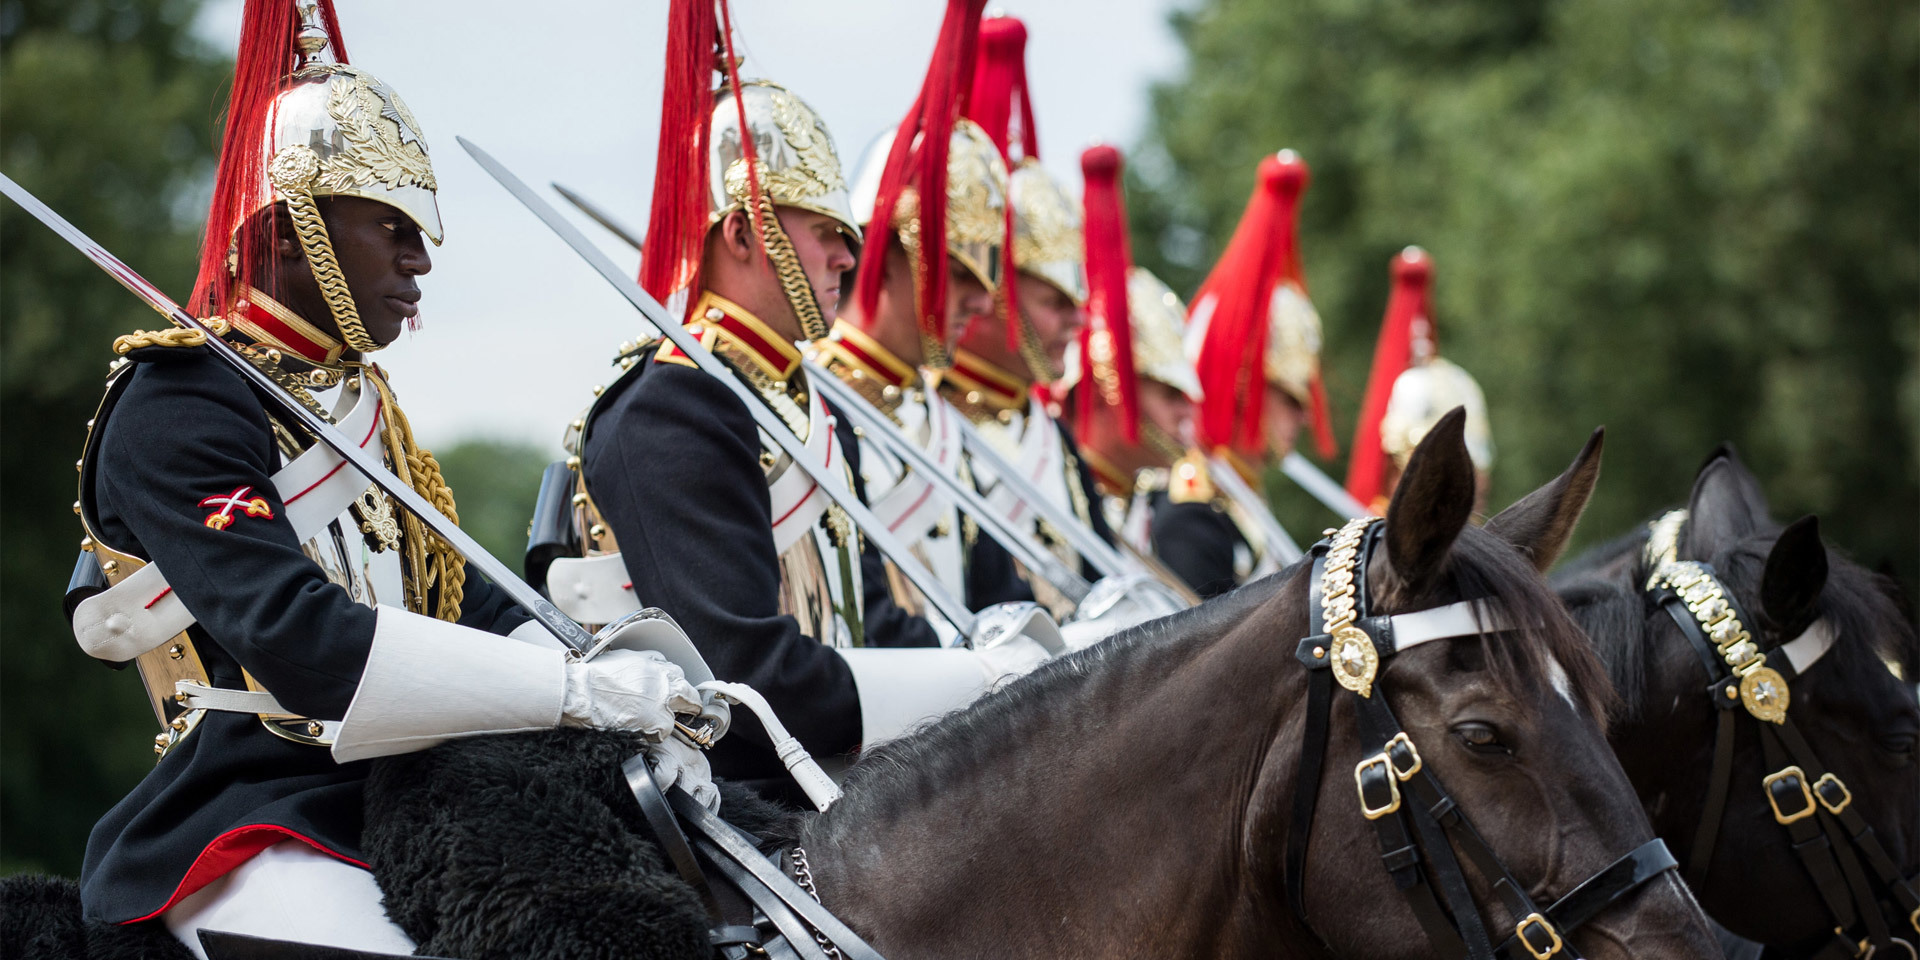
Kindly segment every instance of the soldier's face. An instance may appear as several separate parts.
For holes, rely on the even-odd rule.
[[[1299,431],[1305,419],[1305,411],[1289,394],[1270,383],[1264,387],[1262,423],[1271,456],[1278,459],[1293,451]]]
[[[856,265],[852,247],[842,225],[832,217],[812,211],[789,207],[778,207],[776,213],[782,228],[790,239],[824,319],[829,323],[836,319],[842,293],[842,276]]]
[[[1055,371],[1062,368],[1068,346],[1074,342],[1085,323],[1084,311],[1071,297],[1057,287],[1034,274],[1021,270],[1016,285],[1019,315],[1032,324],[1040,346]]]
[[[947,290],[948,342],[949,349],[966,338],[976,325],[991,318],[993,313],[993,296],[979,279],[969,270],[950,259]]]
[[[322,204],[323,214],[342,271],[362,321],[372,339],[384,346],[396,340],[405,325],[418,316],[421,291],[415,278],[432,270],[424,236],[413,220],[392,206],[361,197],[330,197]]]
[[[1183,392],[1162,382],[1142,377],[1139,381],[1138,395],[1140,415],[1144,424],[1149,424],[1184,447],[1192,446],[1192,403]]]

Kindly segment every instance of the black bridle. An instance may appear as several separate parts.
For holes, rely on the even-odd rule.
[[[1920,934],[1920,897],[1913,882],[1902,877],[1872,828],[1855,808],[1853,793],[1842,780],[1825,767],[1787,713],[1791,683],[1799,674],[1786,643],[1761,637],[1734,597],[1708,563],[1673,559],[1672,543],[1685,513],[1678,511],[1655,522],[1648,548],[1650,598],[1671,616],[1698,656],[1711,681],[1704,692],[1718,715],[1708,794],[1685,875],[1696,888],[1704,882],[1716,846],[1730,791],[1736,713],[1754,716],[1768,774],[1761,782],[1776,821],[1788,830],[1792,846],[1835,923],[1833,934],[1812,957],[1816,960],[1862,957],[1903,945],[1908,960],[1915,960],[1914,945],[1880,907],[1878,890],[1885,890],[1908,929]]]
[[[1300,757],[1286,854],[1290,903],[1297,919],[1308,927],[1304,901],[1306,857],[1325,755],[1334,683],[1354,692],[1358,733],[1366,757],[1354,769],[1361,811],[1377,830],[1383,864],[1414,912],[1437,955],[1445,960],[1577,957],[1562,937],[1641,885],[1678,865],[1662,840],[1655,838],[1625,855],[1543,910],[1534,902],[1424,764],[1417,748],[1372,682],[1382,661],[1397,652],[1394,617],[1372,615],[1365,583],[1367,564],[1385,528],[1375,517],[1353,521],[1313,547],[1309,597],[1310,635],[1299,643],[1296,656],[1309,672],[1305,740]],[[1475,902],[1454,849],[1456,843],[1518,921],[1511,935],[1494,941]],[[1422,639],[1472,635],[1502,626],[1486,623],[1451,634],[1430,634]]]

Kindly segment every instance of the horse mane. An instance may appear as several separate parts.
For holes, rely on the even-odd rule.
[[[1650,572],[1640,552],[1649,538],[1646,525],[1577,557],[1553,582],[1574,619],[1585,629],[1615,691],[1622,716],[1638,715],[1645,707],[1651,676],[1647,625],[1652,602],[1641,588]],[[1815,608],[1815,617],[1826,619],[1837,637],[1829,656],[1850,664],[1867,657],[1900,664],[1906,677],[1920,676],[1920,637],[1901,608],[1897,583],[1852,561],[1828,543],[1828,579]],[[1772,524],[1724,549],[1709,561],[1759,627],[1771,627],[1760,604],[1759,590],[1769,553],[1783,528]]]
[[[1057,728],[1061,704],[1095,696],[1108,686],[1128,684],[1149,673],[1166,673],[1165,658],[1190,658],[1196,646],[1221,639],[1304,575],[1309,566],[1302,560],[1284,570],[1182,612],[1130,628],[1094,646],[1050,662],[1029,675],[908,735],[867,750],[849,770],[831,816],[812,820],[806,831],[880,822],[907,811],[922,810],[954,784],[965,782],[983,765],[1035,731]],[[1484,599],[1511,623],[1529,625],[1522,631],[1483,635],[1480,642],[1487,668],[1503,689],[1522,690],[1548,683],[1554,663],[1565,671],[1572,700],[1603,724],[1612,697],[1599,661],[1562,604],[1521,553],[1491,534],[1469,525],[1454,543],[1440,580],[1468,599]],[[1276,636],[1272,641],[1290,646],[1299,638]],[[1514,636],[1535,638],[1536,642],[1514,642]],[[1389,593],[1376,587],[1375,598]]]

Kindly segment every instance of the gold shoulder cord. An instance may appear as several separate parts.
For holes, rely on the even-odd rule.
[[[1343,687],[1368,698],[1380,664],[1378,654],[1367,634],[1352,625],[1357,617],[1357,580],[1364,572],[1356,570],[1361,542],[1369,527],[1380,518],[1369,517],[1350,520],[1333,535],[1322,578],[1322,613],[1326,634],[1331,638],[1331,670],[1336,681]]]
[[[196,347],[206,343],[206,334],[198,329],[174,327],[156,331],[138,330],[118,337],[113,341],[112,350],[118,356],[125,356],[134,350],[149,347]],[[206,318],[203,322],[217,335],[225,335],[229,328],[224,318]]]
[[[407,603],[414,612],[425,613],[428,590],[438,583],[440,590],[433,616],[449,622],[459,621],[464,593],[464,562],[450,545],[429,533],[414,514],[401,510],[406,532],[405,544]],[[396,475],[433,504],[450,522],[459,523],[455,502],[433,453],[418,446],[409,424],[382,375],[373,365],[361,362],[350,362],[381,396],[385,428],[384,443]]]

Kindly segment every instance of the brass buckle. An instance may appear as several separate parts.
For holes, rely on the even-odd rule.
[[[1402,782],[1408,781],[1423,768],[1424,762],[1418,750],[1406,732],[1402,731],[1389,740],[1383,748],[1382,754],[1388,761],[1395,778]],[[1395,745],[1403,745],[1412,758],[1411,766],[1403,770],[1398,765],[1393,763]]]
[[[1848,786],[1829,771],[1813,784],[1813,795],[1831,814],[1838,815],[1851,803],[1852,797]],[[1841,797],[1837,803],[1829,801],[1824,791],[1829,786],[1838,789]]]
[[[1772,808],[1776,821],[1783,825],[1790,824],[1813,815],[1817,809],[1811,789],[1808,784],[1803,770],[1798,765],[1791,765],[1763,778],[1763,790]],[[1790,814],[1783,812],[1780,808],[1772,787],[1776,783],[1790,778],[1795,779],[1805,800],[1805,806],[1800,810]]]
[[[704,751],[711,749],[715,742],[713,735],[716,725],[712,720],[696,718],[697,726],[691,726],[676,716],[675,723],[675,731],[683,741],[696,748]]]
[[[1363,759],[1356,765],[1354,775],[1362,814],[1368,820],[1376,820],[1395,812],[1400,808],[1401,798],[1396,771],[1390,758],[1383,752]],[[1378,807],[1369,806],[1363,775],[1368,768],[1377,765],[1388,775],[1384,778],[1390,793],[1390,801]]]
[[[1540,913],[1536,912],[1529,915],[1518,923],[1515,928],[1516,939],[1535,960],[1547,960],[1562,950],[1564,943],[1561,937],[1549,922]],[[1536,927],[1545,932],[1551,944],[1544,950],[1536,947],[1526,934],[1530,926]]]

